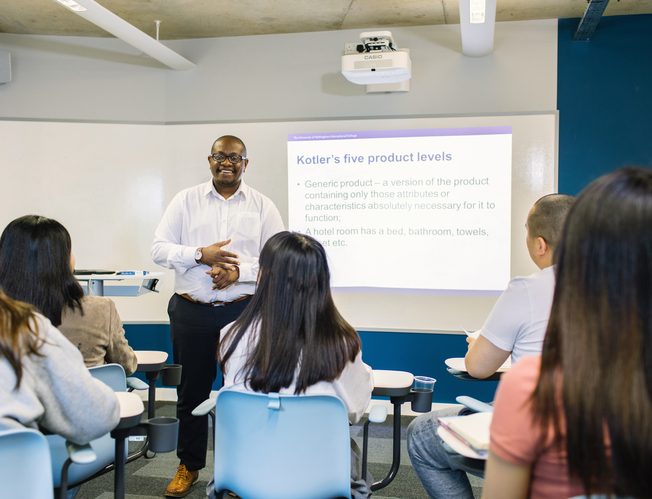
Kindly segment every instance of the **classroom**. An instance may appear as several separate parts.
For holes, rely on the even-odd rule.
[[[401,206],[409,218],[431,210],[459,212],[463,208],[432,180],[405,178],[363,193],[365,179],[296,176],[307,211],[291,215],[298,202],[287,190],[295,178],[288,167],[289,150],[296,150],[301,168],[342,167],[356,156],[303,153],[300,135],[402,129],[509,127],[514,136],[508,235],[510,259],[495,264],[508,270],[511,277],[535,272],[523,242],[526,212],[537,198],[552,191],[575,196],[593,180],[626,165],[652,166],[649,131],[652,127],[652,1],[610,2],[588,40],[573,40],[588,1],[559,2],[537,11],[533,2],[498,2],[492,47],[487,55],[475,57],[462,54],[458,1],[417,2],[383,1],[273,2],[214,2],[197,2],[224,19],[214,24],[196,17],[186,29],[170,9],[193,9],[192,2],[177,0],[138,9],[138,28],[151,35],[159,28],[162,43],[194,64],[191,69],[173,70],[49,0],[24,1],[26,11],[0,0],[0,76],[4,54],[10,54],[10,76],[0,87],[0,148],[3,152],[0,227],[29,212],[58,219],[71,233],[77,268],[163,271],[155,293],[115,298],[129,344],[136,350],[173,352],[166,302],[174,292],[174,273],[153,263],[150,252],[154,231],[166,207],[179,190],[210,180],[206,157],[215,138],[229,133],[246,141],[250,165],[244,177],[247,184],[274,200],[286,227],[318,226],[313,233],[336,256],[349,239],[335,238],[341,215],[361,202]],[[402,371],[437,379],[432,403],[451,404],[461,394],[491,402],[499,382],[474,383],[450,376],[444,360],[465,355],[465,329],[479,330],[500,293],[482,293],[460,298],[460,292],[431,292],[418,280],[412,289],[396,292],[392,283],[372,288],[353,280],[351,287],[334,291],[335,304],[360,334],[366,363],[375,369]],[[400,48],[409,48],[412,70],[409,91],[372,93],[342,77],[341,59],[344,48],[368,30],[388,30]],[[447,163],[454,156],[447,150],[420,152],[415,150],[361,156],[369,168],[387,161]],[[483,238],[483,227],[448,228],[435,223],[406,229],[400,235]],[[458,177],[448,189],[486,187],[487,177]],[[129,22],[128,1],[100,1]],[[174,389],[161,389],[157,397],[174,401]],[[42,17],[60,16],[49,32]],[[340,283],[348,277],[334,271],[333,280]],[[410,497],[426,497],[425,491],[414,492]],[[212,388],[222,386],[220,374]],[[151,24],[141,24],[151,13]]]

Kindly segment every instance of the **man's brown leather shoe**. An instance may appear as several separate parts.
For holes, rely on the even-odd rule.
[[[198,479],[199,471],[189,471],[184,464],[180,464],[174,477],[168,485],[165,492],[165,496],[179,498],[184,497],[189,493],[192,486]]]

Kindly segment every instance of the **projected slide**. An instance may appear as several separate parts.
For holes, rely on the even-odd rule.
[[[292,134],[288,138],[289,229],[312,235],[326,247],[331,266],[333,287],[357,287],[475,291],[504,290],[510,277],[511,181],[512,127],[493,127],[368,131],[314,134]]]

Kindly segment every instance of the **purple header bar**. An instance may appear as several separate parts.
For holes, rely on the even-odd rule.
[[[292,134],[288,135],[288,141],[340,140],[374,138],[406,137],[449,136],[484,135],[512,134],[512,127],[508,126],[500,126],[496,127],[451,128],[414,129],[398,130],[369,130],[365,131],[310,133],[302,134]]]

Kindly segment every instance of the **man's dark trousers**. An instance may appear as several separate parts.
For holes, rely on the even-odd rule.
[[[208,437],[208,416],[198,417],[192,416],[191,412],[195,407],[208,398],[217,372],[216,357],[220,332],[223,327],[238,318],[251,299],[246,299],[222,306],[215,306],[207,304],[193,303],[175,293],[169,301],[168,310],[173,348],[174,362],[182,365],[181,383],[177,388],[177,416],[180,421],[177,454],[182,464],[192,471],[205,468]]]

